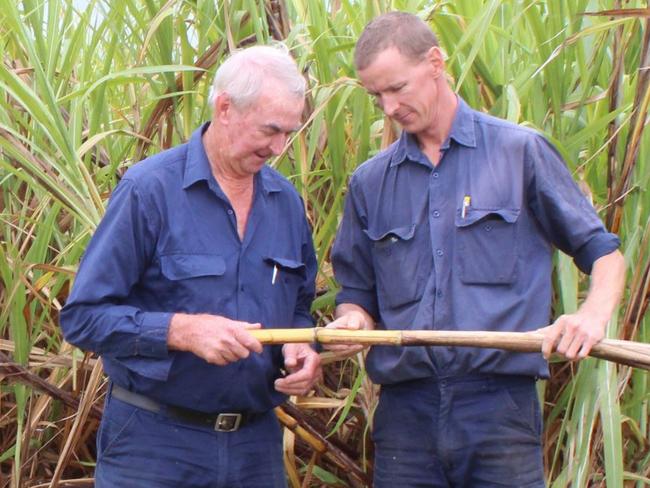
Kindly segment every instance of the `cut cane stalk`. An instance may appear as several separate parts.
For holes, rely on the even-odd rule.
[[[362,345],[366,346],[377,345],[400,346],[457,346],[502,349],[517,352],[541,352],[544,335],[538,332],[516,332],[417,330],[358,330],[315,328],[305,328],[303,329],[261,329],[248,331],[263,344],[308,343]],[[622,340],[604,339],[590,349],[590,356],[650,371],[650,344]]]

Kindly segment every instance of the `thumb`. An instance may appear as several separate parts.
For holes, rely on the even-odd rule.
[[[259,323],[253,323],[243,322],[239,322],[240,325],[247,329],[259,329],[261,328],[261,324]]]
[[[284,357],[284,365],[289,368],[291,367],[295,367],[298,363],[295,349],[292,347],[284,347],[283,351]]]

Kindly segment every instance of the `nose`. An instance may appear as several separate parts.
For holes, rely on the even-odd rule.
[[[283,150],[286,144],[288,137],[286,133],[278,133],[273,136],[270,146],[272,153],[276,156],[280,154]]]
[[[381,99],[381,107],[383,111],[387,116],[392,117],[396,112],[399,106],[399,102],[397,101],[396,97],[386,94],[382,94]]]

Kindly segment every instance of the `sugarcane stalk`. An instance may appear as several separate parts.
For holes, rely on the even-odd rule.
[[[458,346],[488,348],[495,348],[518,352],[541,352],[544,335],[538,332],[453,331],[431,330],[363,330],[331,329],[321,328],[287,329],[264,329],[250,330],[251,334],[264,344],[306,343],[341,344],[404,346],[432,345],[437,346]],[[604,339],[590,349],[590,356],[650,371],[650,344],[622,340]]]

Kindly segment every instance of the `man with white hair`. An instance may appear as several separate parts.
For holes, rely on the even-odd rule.
[[[320,376],[319,355],[307,344],[264,347],[247,331],[262,327],[312,327],[310,311],[317,265],[310,230],[299,195],[287,180],[265,164],[268,158],[281,153],[291,132],[300,126],[306,85],[289,53],[273,47],[257,46],[234,53],[217,69],[211,97],[212,120],[197,130],[188,142],[149,158],[129,169],[114,191],[105,214],[86,251],[60,321],[65,338],[74,345],[101,354],[110,383],[97,442],[96,487],[199,487],[203,486],[286,487],[281,448],[281,430],[272,410],[288,395],[307,393]]]

